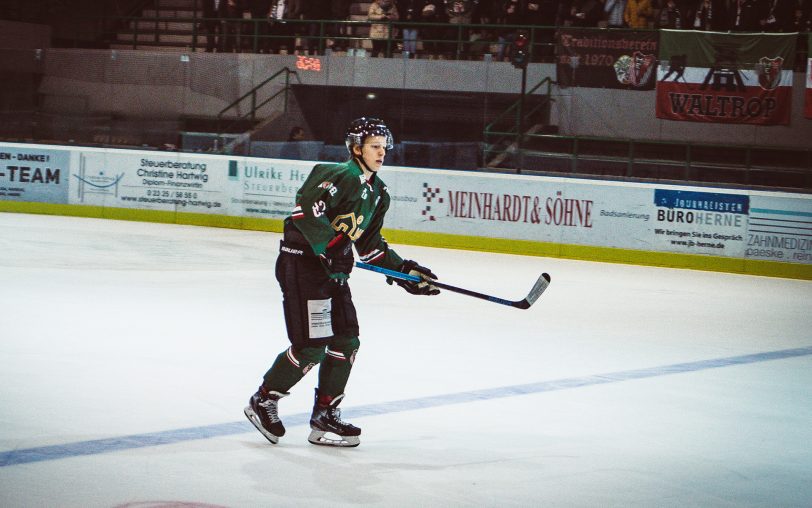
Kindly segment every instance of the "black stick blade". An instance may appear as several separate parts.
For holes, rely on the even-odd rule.
[[[514,307],[522,309],[528,309],[542,294],[547,288],[551,282],[551,278],[549,274],[543,273],[538,279],[530,291],[527,297],[519,302],[515,302]]]

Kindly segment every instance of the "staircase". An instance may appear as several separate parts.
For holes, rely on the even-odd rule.
[[[549,124],[552,101],[551,96],[551,88],[553,83],[550,78],[545,78],[525,93],[524,100],[519,99],[489,124],[487,125],[483,134],[484,140],[483,157],[484,165],[489,168],[509,168],[521,170],[525,153],[539,149],[537,134],[554,134],[558,132],[557,126]],[[543,93],[534,94],[541,88]]]
[[[147,7],[142,10],[140,16],[122,21],[121,25],[110,42],[110,49],[147,49],[155,51],[167,51],[200,52],[205,51],[206,43],[206,33],[202,28],[198,28],[197,20],[203,16],[202,9],[197,0],[153,0]]]

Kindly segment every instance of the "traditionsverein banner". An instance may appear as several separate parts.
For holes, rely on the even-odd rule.
[[[558,31],[556,44],[557,80],[561,86],[647,90],[653,89],[656,81],[656,65],[658,50],[658,33],[653,31],[607,30],[565,28]]]
[[[656,117],[664,119],[705,122],[772,125],[790,123],[792,75],[797,34],[742,34],[694,31],[661,30],[659,50],[660,65],[657,72]]]
[[[807,65],[806,79],[805,100],[805,118],[812,118],[812,33],[808,35],[808,42]]]

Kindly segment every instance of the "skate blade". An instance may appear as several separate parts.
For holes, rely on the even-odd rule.
[[[360,443],[360,436],[340,436],[336,434],[318,430],[312,430],[308,438],[309,442],[316,445],[339,447],[357,447]]]
[[[273,444],[277,444],[280,438],[269,432],[262,426],[260,421],[258,417],[251,407],[247,406],[244,410],[244,413],[247,418],[266,439]]]

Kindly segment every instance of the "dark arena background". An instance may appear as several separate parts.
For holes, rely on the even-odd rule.
[[[0,486],[0,505],[82,507],[396,506],[807,507],[812,503],[812,336],[812,74],[809,1],[748,0],[752,15],[736,15],[734,2],[713,2],[714,16],[691,2],[652,0],[453,0],[286,0],[0,0]],[[363,429],[357,449],[314,446],[307,442],[317,374],[309,373],[278,405],[287,433],[273,446],[244,418],[243,408],[277,354],[289,346],[276,268],[284,222],[298,204],[297,193],[316,165],[348,161],[346,127],[362,116],[381,118],[395,137],[379,174],[390,200],[382,233],[399,255],[431,267],[445,289],[430,299],[410,295],[372,270],[352,270],[350,282],[362,332],[341,416]]]

